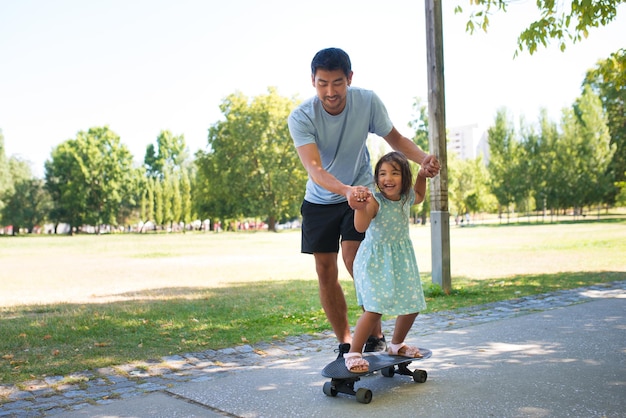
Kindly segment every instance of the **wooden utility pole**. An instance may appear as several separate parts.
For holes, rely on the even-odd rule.
[[[446,138],[444,74],[443,53],[442,12],[442,0],[425,0],[425,5],[428,77],[429,146],[430,153],[435,155],[439,159],[441,166],[440,174],[431,180],[431,237],[432,259],[432,282],[439,285],[447,295],[451,290],[449,221],[448,202],[448,182]]]

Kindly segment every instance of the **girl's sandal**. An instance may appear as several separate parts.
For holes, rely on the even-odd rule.
[[[404,342],[400,344],[390,344],[388,350],[388,354],[394,356],[400,356],[410,358],[421,358],[424,356],[420,353],[419,348],[406,345]]]
[[[369,362],[363,358],[361,353],[344,353],[344,359],[346,368],[352,373],[367,373],[369,370]]]

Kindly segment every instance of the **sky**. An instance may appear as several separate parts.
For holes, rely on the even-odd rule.
[[[354,72],[353,85],[376,91],[386,105],[392,121],[401,133],[412,137],[408,122],[416,117],[412,106],[417,97],[426,105],[428,93],[424,2],[415,0],[318,0],[310,3],[290,0],[88,0],[0,0],[0,128],[4,136],[5,153],[30,162],[34,176],[43,177],[44,163],[57,145],[92,127],[109,125],[140,164],[148,144],[154,144],[162,129],[184,137],[191,153],[207,147],[208,128],[223,118],[218,106],[229,95],[238,91],[251,98],[276,86],[279,94],[303,100],[315,94],[310,78],[310,63],[314,54],[323,47],[340,47],[350,55]],[[531,56],[525,51],[513,59],[519,33],[538,16],[534,0],[515,0],[506,14],[498,13],[491,17],[490,30],[471,35],[464,30],[468,14],[454,14],[454,6],[467,0],[443,0],[444,71],[447,128],[475,124],[478,135],[491,125],[499,108],[506,108],[514,121],[524,118],[529,124],[537,121],[540,109],[546,109],[551,120],[559,122],[562,109],[570,106],[579,95],[585,72],[626,44],[626,3],[619,6],[617,19],[606,27],[591,29],[588,38],[561,52],[555,43]]]

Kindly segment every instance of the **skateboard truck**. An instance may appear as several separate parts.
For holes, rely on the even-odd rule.
[[[355,383],[361,379],[358,376],[353,378],[345,379],[333,379],[329,382],[325,382],[323,389],[324,394],[328,396],[335,397],[338,393],[342,393],[354,396],[358,402],[366,404],[370,403],[373,395],[371,390],[364,388],[360,388],[355,392],[354,387]]]

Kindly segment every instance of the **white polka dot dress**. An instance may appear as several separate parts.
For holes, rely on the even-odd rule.
[[[415,192],[411,189],[408,200],[392,201],[387,199],[380,193],[375,193],[374,197],[380,206],[377,215],[371,222],[357,253],[353,267],[355,285],[358,302],[366,311],[392,315],[400,315],[423,311],[426,307],[424,296],[413,246],[409,234],[409,225],[410,207],[415,198]]]

